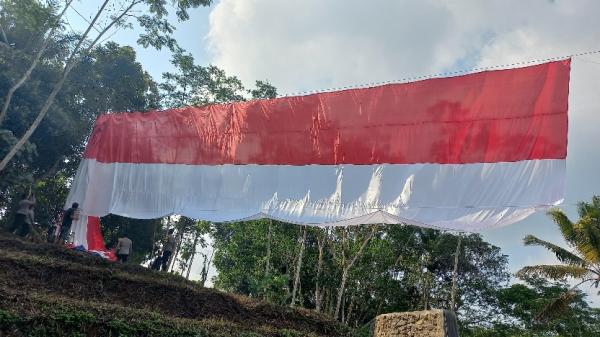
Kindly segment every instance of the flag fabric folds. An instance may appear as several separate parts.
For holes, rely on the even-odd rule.
[[[154,218],[174,214],[218,222],[267,217],[293,223],[324,226],[378,223],[402,223],[470,231],[505,225],[521,220],[536,211],[556,205],[563,200],[567,149],[567,119],[570,64],[568,59],[523,68],[489,71],[454,77],[273,99],[172,109],[164,111],[108,114],[98,117],[66,204],[78,201],[86,215],[101,216],[112,213],[135,218]]]

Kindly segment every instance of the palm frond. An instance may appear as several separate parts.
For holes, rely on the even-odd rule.
[[[536,314],[535,319],[537,321],[542,321],[540,322],[548,321],[555,317],[559,316],[568,310],[570,305],[577,296],[575,291],[570,290],[566,292],[559,297],[555,299],[543,308],[540,312]]]
[[[600,230],[597,226],[594,219],[586,216],[578,221],[574,228],[577,237],[577,241],[575,247],[581,254],[588,263],[596,263],[600,262]]]
[[[594,196],[593,195],[591,204],[598,210],[600,210],[600,196]]]
[[[578,256],[561,247],[546,241],[540,239],[532,235],[529,235],[524,238],[524,244],[528,246],[532,246],[534,245],[541,246],[545,248],[554,253],[558,260],[564,263],[571,265],[586,267],[586,261],[582,259]]]
[[[584,267],[567,265],[537,265],[535,266],[528,266],[524,267],[517,272],[516,275],[518,277],[534,276],[543,277],[556,280],[560,280],[564,279],[568,277],[579,278],[583,278],[591,272]]]
[[[592,202],[578,202],[577,207],[578,213],[581,218],[588,216],[598,219],[600,215],[600,197],[596,196],[592,198]]]
[[[568,243],[575,246],[577,242],[577,236],[575,231],[573,222],[571,221],[563,211],[557,208],[552,208],[548,213],[548,214],[558,226],[563,236]]]
[[[576,205],[578,215],[581,217],[583,217],[587,215],[588,214],[589,204],[585,202],[578,202]]]

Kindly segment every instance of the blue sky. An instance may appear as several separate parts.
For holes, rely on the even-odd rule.
[[[416,1],[375,0],[367,4],[363,1],[221,0],[209,7],[193,10],[189,22],[175,24],[177,28],[175,35],[181,46],[193,54],[199,64],[217,64],[230,74],[239,76],[248,87],[257,79],[267,79],[284,93],[385,81],[481,66],[505,64],[571,54],[600,48],[600,23],[594,15],[600,11],[600,2],[591,0],[553,1],[534,0],[526,2],[511,0],[444,2],[430,0]],[[596,130],[600,117],[597,106],[600,89],[600,55],[574,58],[570,99],[570,120],[567,189],[564,210],[575,219],[575,203],[600,193],[600,184],[597,176],[600,171],[600,154],[595,145],[600,143],[600,135]],[[549,218],[543,214],[536,214],[525,220],[507,227],[486,231],[482,234],[486,240],[500,247],[509,256],[510,268],[514,272],[524,265],[556,262],[553,257],[540,248],[523,247],[522,238],[529,233],[553,242],[562,243],[560,234]],[[117,31],[112,39],[119,43],[135,46],[139,60],[154,78],[159,80],[162,73],[171,69],[169,52],[143,48],[136,45],[138,29]],[[73,5],[84,15],[98,6],[98,1],[85,0]],[[71,10],[68,19],[73,29],[80,29],[85,22]],[[594,290],[590,299],[600,305]]]

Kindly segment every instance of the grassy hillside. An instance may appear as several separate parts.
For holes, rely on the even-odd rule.
[[[219,337],[238,336],[245,337],[272,336],[290,337],[297,336],[348,336],[352,334],[345,327],[311,311],[277,306],[201,287],[176,275],[155,272],[139,266],[115,264],[83,253],[67,250],[54,245],[29,243],[4,234],[0,234],[0,336],[192,336]]]

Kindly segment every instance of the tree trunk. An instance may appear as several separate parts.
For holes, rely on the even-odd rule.
[[[430,289],[430,278],[428,273],[426,272],[427,273],[423,273],[423,310],[428,310],[429,306],[429,301],[430,293],[429,295]]]
[[[265,278],[269,277],[270,271],[270,267],[271,249],[272,229],[272,220],[269,220],[268,228],[268,232],[267,251],[266,261],[265,272]]]
[[[359,250],[346,266],[343,267],[342,278],[338,291],[336,307],[334,317],[334,319],[338,319],[340,311],[341,303],[342,302],[348,275],[349,271],[352,267],[358,258],[361,256],[364,249],[367,245],[370,240],[373,236],[376,230],[376,225],[374,225],[371,230],[365,238]]]
[[[352,313],[353,308],[355,303],[355,297],[353,296],[350,297],[350,302],[348,306],[348,311],[346,315],[344,323],[348,325],[349,325],[350,320]]]
[[[320,279],[323,267],[323,254],[326,237],[325,236],[321,237],[320,234],[317,239],[318,241],[318,259],[317,272],[315,284],[315,309],[317,312],[321,312],[322,296],[322,292],[320,286]],[[326,231],[324,235],[327,235]]]
[[[307,226],[304,226],[303,231],[302,241],[300,247],[299,255],[297,261],[295,273],[294,282],[292,293],[291,307],[295,307],[296,296],[298,289],[298,288],[300,281],[300,275],[301,267],[303,259],[303,254],[304,252],[307,233]]]
[[[11,101],[14,94],[26,81],[30,76],[33,71],[37,66],[41,57],[46,49],[57,27],[59,27],[61,18],[65,13],[71,4],[73,0],[68,0],[65,6],[50,30],[47,37],[43,39],[42,44],[35,55],[33,60],[31,64],[20,79],[9,89],[5,98],[2,110],[0,110],[0,126],[1,126],[5,118]],[[6,44],[8,44],[4,30],[2,30],[2,34],[4,39],[6,40]]]
[[[457,285],[458,267],[462,236],[459,234],[457,242],[456,252],[455,253],[454,266],[452,283],[451,298],[450,310],[455,311],[456,309],[456,299]]]
[[[211,253],[210,257],[209,257],[205,254],[202,255],[204,256],[203,263],[203,267],[201,273],[201,277],[200,282],[202,287],[204,287],[206,282],[210,266],[214,252],[214,249]]]
[[[197,231],[195,234],[195,235],[193,243],[193,249],[191,257],[190,257],[186,275],[186,279],[190,280],[189,279],[190,272],[192,267],[196,252],[197,243],[200,235]]]
[[[329,289],[323,289],[322,292],[322,305],[321,312],[322,312],[331,316],[331,310],[329,310],[331,306],[329,305],[330,291],[327,290]]]
[[[336,306],[334,315],[334,319],[338,319],[341,306],[346,283],[347,281],[348,270],[347,268],[343,268],[342,276],[340,285],[338,289],[338,292]]]
[[[329,315],[332,317],[334,317],[335,307],[336,302],[335,291],[336,290],[332,289],[329,296]]]
[[[0,23],[0,34],[3,40],[3,42],[6,47],[10,47],[8,39],[2,25]]]
[[[185,228],[182,228],[179,234],[179,237],[176,248],[171,257],[170,265],[169,270],[171,272],[173,272],[175,267],[175,262],[179,253],[183,239]]]
[[[340,320],[343,324],[345,321],[345,310],[346,300],[347,302],[346,296],[344,296],[341,305],[340,312],[341,318],[340,316]]]
[[[269,301],[269,296],[267,280],[269,279],[270,271],[271,248],[272,232],[272,220],[269,219],[268,227],[267,250],[266,263],[265,268],[264,281],[263,294],[263,298],[265,301]]]
[[[71,54],[66,62],[66,64],[60,79],[54,86],[52,90],[31,126],[27,130],[24,134],[5,156],[0,163],[0,173],[4,170],[10,161],[21,149],[35,131],[41,122],[45,117],[56,96],[60,91],[69,74],[76,64],[76,55],[90,31],[94,26],[109,1],[110,0],[105,0],[92,20]],[[92,43],[85,49],[84,54],[87,54],[96,44],[107,31],[124,17],[131,9],[135,5],[140,2],[134,1],[118,16],[112,18],[111,22],[100,32]]]

